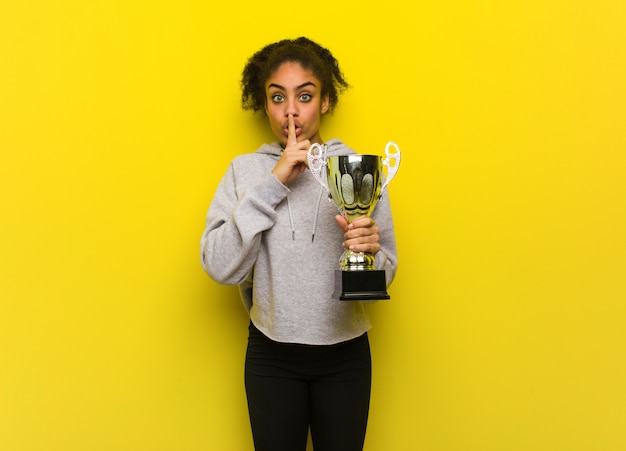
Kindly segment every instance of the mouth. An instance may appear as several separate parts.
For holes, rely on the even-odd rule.
[[[302,127],[297,125],[296,124],[295,131],[296,137],[299,136],[302,130]],[[286,126],[284,128],[283,126],[284,135],[287,136],[289,135],[289,128],[290,127]]]
[[[302,125],[299,120],[294,118],[294,126],[296,130],[300,130],[302,127]],[[289,126],[289,121],[285,121],[283,124],[283,128],[286,130],[288,130]]]

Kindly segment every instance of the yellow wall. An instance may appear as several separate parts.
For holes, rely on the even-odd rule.
[[[27,2],[1,0],[0,11],[0,449],[10,451],[251,450],[242,377],[247,320],[235,288],[215,285],[201,270],[197,248],[211,196],[230,159],[270,138],[261,118],[239,109],[238,77],[246,58],[261,46],[284,37],[308,36],[333,49],[353,87],[323,129],[325,139],[337,136],[363,153],[382,153],[387,140],[397,141],[404,153],[402,166],[391,188],[401,261],[391,300],[373,306],[374,385],[367,451],[590,451],[626,450],[626,327],[626,6],[622,0],[461,1],[380,3],[322,1],[310,3],[240,2],[214,6],[204,1],[67,0]]]

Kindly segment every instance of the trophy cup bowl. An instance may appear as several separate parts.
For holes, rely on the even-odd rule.
[[[349,223],[362,216],[370,216],[386,187],[395,176],[400,162],[400,150],[394,142],[389,142],[385,148],[386,158],[375,155],[352,154],[336,156],[326,156],[326,146],[314,144],[309,148],[308,155],[309,168],[316,179],[328,192],[330,201],[334,202]],[[370,300],[389,299],[386,289],[386,281],[385,270],[375,270],[375,255],[363,252],[353,252],[347,248],[339,260],[339,268],[335,273],[335,290],[333,297],[340,300]],[[388,170],[383,184],[384,169]],[[395,152],[389,151],[394,146]]]

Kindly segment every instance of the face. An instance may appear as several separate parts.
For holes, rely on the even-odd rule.
[[[328,95],[322,96],[321,91],[321,84],[311,71],[303,69],[298,63],[285,62],[269,78],[265,84],[266,98],[266,110],[272,131],[283,145],[287,144],[288,128],[288,115],[293,115],[296,128],[296,136],[298,142],[308,139],[312,143],[322,143],[319,131],[322,115],[328,111],[329,105]]]

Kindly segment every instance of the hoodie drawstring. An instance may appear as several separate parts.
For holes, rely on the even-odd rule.
[[[287,202],[288,212],[290,223],[292,238],[292,240],[295,240],[295,228],[293,219],[292,212],[289,201],[289,197],[287,197]]]
[[[316,205],[316,207],[313,224],[311,241],[313,244],[316,231],[316,229],[318,217],[320,207],[320,203],[324,190],[324,189],[321,185]]]
[[[320,189],[316,205],[313,221],[312,233],[311,242],[314,242],[320,207],[321,199],[324,192],[324,188],[320,186]],[[290,224],[292,240],[295,240],[295,227],[293,219],[292,210],[289,201],[289,197],[285,200],[287,201],[287,205]]]

